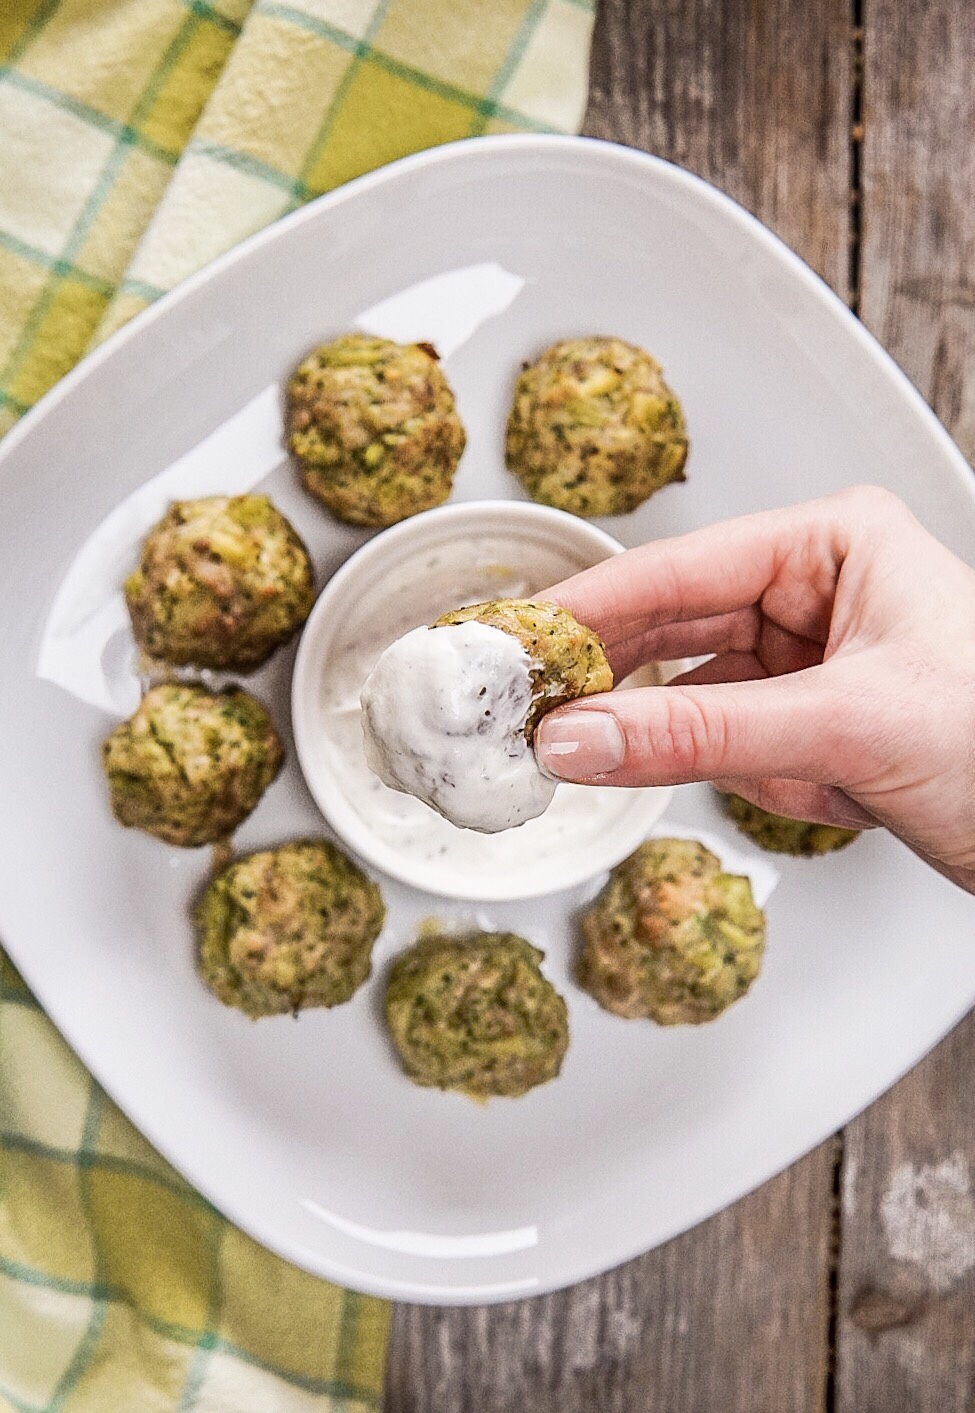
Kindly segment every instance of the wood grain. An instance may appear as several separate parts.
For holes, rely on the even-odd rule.
[[[755,1194],[682,1238],[606,1276],[544,1300],[480,1310],[397,1308],[390,1347],[387,1404],[388,1413],[685,1413],[816,1413],[825,1406],[828,1356],[830,1243],[833,1199],[834,1148],[827,1144]],[[586,132],[657,152],[708,177],[768,223],[845,296],[848,288],[850,42],[847,0],[601,0]]]
[[[975,1401],[975,1024],[968,1022],[957,1029],[927,1060],[846,1130],[836,1366],[836,1413],[970,1413]]]
[[[659,154],[709,179],[752,211],[793,247],[845,298],[848,288],[850,152],[850,0],[610,0],[601,0],[585,132]]]
[[[862,165],[862,317],[935,408],[971,460],[975,453],[975,12],[971,4],[948,0],[867,0],[864,84],[865,129]]]
[[[973,1016],[907,1078],[846,1130],[837,1360],[837,1413],[965,1413],[975,1408],[975,1022]],[[866,323],[888,347],[949,427],[970,459],[975,453],[975,23],[971,7],[946,0],[907,5],[901,0],[867,0],[865,47],[862,175],[861,310]]]

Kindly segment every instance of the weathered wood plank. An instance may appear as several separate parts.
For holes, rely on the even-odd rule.
[[[826,1385],[833,1148],[828,1144],[754,1195],[673,1243],[607,1276],[544,1300],[482,1310],[397,1309],[390,1352],[387,1406],[389,1413],[643,1413],[819,1413]],[[848,281],[849,31],[845,0],[601,0],[587,131],[667,156],[713,180],[777,230],[845,295]]]
[[[975,455],[975,33],[973,6],[949,1],[867,0],[864,88],[865,137],[862,161],[862,317],[932,404],[970,459]]]
[[[846,1130],[839,1300],[836,1413],[969,1413],[975,1402],[975,1022],[959,1027],[926,1061]]]
[[[975,1402],[975,1016],[847,1131],[839,1295],[837,1413],[966,1413]],[[900,0],[868,0],[865,54],[865,137],[862,166],[861,308],[865,321],[896,357],[954,434],[970,459],[975,453],[975,24],[970,7],[951,0],[906,5]]]
[[[585,132],[657,153],[709,179],[752,211],[793,247],[845,298],[848,292],[850,59],[850,0],[658,0],[601,0]]]

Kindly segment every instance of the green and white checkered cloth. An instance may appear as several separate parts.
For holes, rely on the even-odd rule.
[[[0,953],[0,1377],[0,1409],[29,1413],[168,1413],[190,1409],[216,1413],[363,1413],[379,1408],[389,1307],[318,1280],[277,1259],[225,1221],[155,1153],[85,1072]]]
[[[591,0],[65,0],[0,0],[0,434],[97,341],[208,260],[307,199],[399,156],[444,141],[484,133],[577,127],[585,104]],[[339,1290],[274,1258],[228,1224],[150,1148],[84,1071],[0,952],[0,1413],[364,1413],[380,1406],[388,1310],[383,1303]]]
[[[103,336],[216,255],[311,197],[407,153],[450,140],[486,133],[578,127],[585,101],[593,0],[211,0],[4,0],[0,7],[0,434]]]

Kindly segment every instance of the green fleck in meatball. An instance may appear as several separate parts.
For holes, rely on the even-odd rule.
[[[526,735],[530,738],[539,720],[548,711],[578,697],[612,690],[613,676],[601,640],[593,631],[582,625],[565,609],[549,602],[511,599],[477,604],[447,613],[437,620],[436,627],[475,621],[505,632],[516,638],[536,665],[532,673],[534,702],[526,724]]]
[[[213,694],[197,686],[170,682],[150,689],[131,718],[118,726],[103,744],[103,764],[109,783],[113,813],[121,824],[146,831],[170,844],[192,847],[224,840],[253,810],[283,764],[283,749],[268,712],[254,698],[237,688]]]
[[[174,503],[144,542],[139,567],[125,580],[125,594],[136,640],[147,654],[172,664],[246,672],[259,666],[305,622],[314,598],[313,571],[304,545],[291,526],[264,495],[243,495],[234,497],[217,496]]]
[[[399,956],[391,971],[384,1007],[388,1026],[406,1073],[419,1085],[460,1091],[472,1097],[518,1096],[558,1075],[569,1040],[566,1004],[538,968],[543,953],[515,934],[474,933],[456,937],[435,935],[424,938]]]
[[[662,1025],[703,1023],[714,1018],[746,993],[759,971],[765,938],[765,917],[753,900],[749,879],[722,872],[719,860],[699,843],[677,839],[654,839],[645,843],[613,870],[608,884],[581,921],[585,944],[578,965],[578,981],[603,1007],[625,1018],[649,1017]]]
[[[770,813],[734,794],[722,795],[725,813],[733,820],[739,830],[761,847],[769,851],[805,857],[811,857],[842,849],[858,837],[858,831],[822,824],[805,822]]]
[[[221,1001],[255,1018],[319,1006],[330,1007],[346,1002],[370,975],[372,946],[384,923],[385,909],[379,889],[339,848],[324,839],[305,839],[247,857],[228,866],[212,879],[194,913],[199,937],[199,966],[204,981]]]
[[[388,526],[447,500],[466,439],[449,384],[439,366],[435,350],[428,344],[403,345],[355,332],[315,349],[298,367],[289,384],[288,445],[301,464],[305,486],[338,517],[350,523],[374,527]]]
[[[507,427],[506,459],[509,470],[522,482],[532,499],[586,517],[619,515],[632,511],[669,482],[683,480],[688,443],[682,407],[663,379],[661,367],[646,351],[616,338],[594,337],[561,341],[548,349],[519,375]]]

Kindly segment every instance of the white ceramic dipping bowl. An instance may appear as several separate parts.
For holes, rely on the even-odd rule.
[[[366,862],[409,885],[445,897],[478,900],[521,899],[569,888],[611,867],[642,842],[667,805],[672,791],[660,788],[624,790],[561,784],[547,814],[497,836],[456,829],[419,801],[386,788],[365,766],[359,716],[359,689],[380,652],[397,637],[453,608],[497,597],[527,597],[622,550],[622,546],[602,530],[564,512],[520,501],[458,503],[418,515],[381,533],[352,555],[325,586],[304,629],[293,677],[293,725],[299,761],[311,793],[334,831]]]

